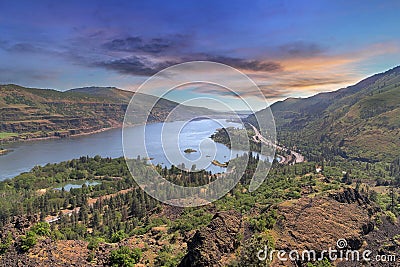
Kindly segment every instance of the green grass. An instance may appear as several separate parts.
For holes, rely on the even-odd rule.
[[[18,134],[16,133],[0,132],[0,139],[8,138],[9,137],[18,136]]]

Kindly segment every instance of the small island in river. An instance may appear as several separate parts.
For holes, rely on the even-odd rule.
[[[217,160],[213,160],[212,163],[213,165],[226,168],[227,167],[229,162],[222,163]]]
[[[197,150],[192,148],[185,148],[187,149],[183,150],[183,152],[188,153],[192,153],[197,152]]]
[[[11,150],[5,149],[0,147],[0,157],[1,155],[5,155],[10,152],[11,152]]]
[[[197,150],[189,148],[188,148],[183,151],[186,153],[192,153],[197,152]]]

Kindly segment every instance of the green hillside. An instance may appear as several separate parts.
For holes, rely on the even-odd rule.
[[[336,155],[364,161],[390,161],[400,155],[398,148],[400,144],[400,66],[386,72],[378,74],[361,81],[355,85],[329,93],[321,93],[308,98],[290,98],[273,104],[271,108],[276,120],[279,141],[293,148],[302,150],[308,157],[317,160],[324,158],[332,157]],[[250,115],[249,120],[255,119]]]

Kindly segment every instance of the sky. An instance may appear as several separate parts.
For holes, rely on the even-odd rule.
[[[0,84],[16,84],[29,87],[58,89],[62,91],[73,88],[89,86],[111,86],[134,91],[147,79],[164,68],[184,62],[200,60],[226,64],[239,70],[253,79],[270,103],[290,97],[304,97],[345,87],[371,75],[400,65],[399,1],[190,1],[138,1],[134,0],[124,1],[15,1],[1,0],[0,8]],[[209,95],[218,94],[217,90],[208,90]]]

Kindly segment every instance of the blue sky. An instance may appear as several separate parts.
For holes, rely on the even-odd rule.
[[[372,74],[400,65],[399,1],[150,1],[12,1],[2,0],[0,4],[0,84],[13,83],[30,87],[65,89],[87,86],[115,86],[123,89],[134,90],[151,75],[164,68],[179,63],[195,60],[208,60],[227,64],[244,72],[255,81],[271,102],[291,96],[307,96],[319,92],[337,89],[354,83]]]

